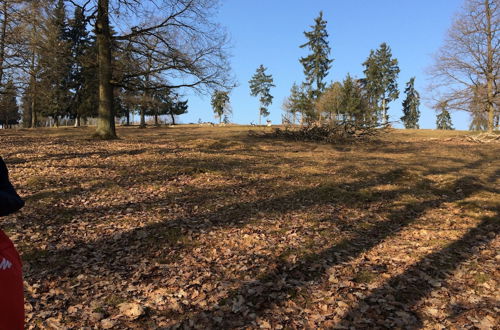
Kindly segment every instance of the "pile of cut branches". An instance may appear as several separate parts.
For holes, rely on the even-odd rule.
[[[482,133],[478,135],[469,135],[465,138],[469,141],[479,143],[485,143],[500,142],[500,134],[490,133]]]
[[[373,138],[384,132],[387,132],[390,125],[384,125],[382,126],[377,124],[369,125],[361,125],[351,122],[342,122],[328,125],[315,125],[305,126],[298,128],[286,127],[285,129],[277,128],[272,132],[259,135],[263,137],[279,138],[300,141],[307,141],[326,142],[330,143],[337,142],[351,142]]]

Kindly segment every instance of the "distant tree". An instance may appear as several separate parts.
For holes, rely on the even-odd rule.
[[[0,98],[0,124],[4,128],[8,128],[14,125],[18,124],[21,117],[19,112],[19,108],[17,102],[17,91],[15,86],[12,80],[9,80],[1,91]]]
[[[14,71],[18,70],[21,66],[22,61],[21,50],[19,39],[22,34],[21,31],[23,30],[21,16],[19,14],[22,7],[22,2],[18,0],[4,0],[0,2],[0,88],[5,87],[7,81],[12,75]]]
[[[215,91],[212,96],[211,103],[214,112],[217,118],[218,117],[219,118],[219,122],[222,123],[223,117],[224,115],[232,113],[231,112],[230,105],[229,93],[228,91],[224,91],[218,90],[220,91]]]
[[[416,90],[414,85],[415,81],[415,77],[412,77],[406,85],[405,93],[406,97],[403,103],[403,110],[404,116],[400,118],[403,122],[406,129],[418,129],[419,125],[418,123],[420,115],[419,107],[420,103],[420,95]]]
[[[435,107],[435,109],[440,112],[437,114],[436,123],[437,129],[444,130],[451,130],[455,129],[453,128],[450,114],[448,110],[448,103],[445,101],[443,101],[438,103]]]
[[[85,15],[81,7],[75,7],[73,18],[68,21],[68,39],[70,43],[71,59],[70,79],[69,86],[72,93],[69,108],[70,116],[75,119],[75,126],[81,126],[81,119],[97,115],[98,99],[98,91],[97,68],[95,61],[97,54],[95,39],[91,37],[87,29]]]
[[[311,52],[308,56],[300,58],[300,62],[304,68],[304,73],[306,78],[305,85],[307,88],[310,103],[314,104],[326,87],[324,80],[328,74],[333,60],[329,58],[331,50],[328,40],[328,33],[326,28],[327,22],[323,18],[323,12],[321,11],[319,15],[315,20],[315,24],[310,28],[313,30],[304,32],[304,34],[308,41],[299,47],[302,48],[308,48]],[[315,115],[312,113],[304,113],[307,115]]]
[[[500,40],[499,36],[500,26],[500,4],[498,0],[466,0],[463,8],[463,12],[456,16],[453,24],[449,30],[447,39],[442,47],[435,56],[435,64],[431,67],[432,81],[430,89],[442,95],[441,98],[447,100],[451,108],[466,111],[483,111],[487,113],[488,123],[488,131],[493,131],[495,124],[495,116],[498,111],[498,97],[500,93],[499,85],[500,69]],[[485,105],[480,109],[470,106],[473,99],[479,97],[480,102],[474,101]]]
[[[341,111],[340,113],[344,121],[351,121],[356,123],[362,126],[365,122],[366,115],[369,110],[368,102],[363,94],[361,85],[358,81],[354,79],[348,74],[344,80],[342,86],[340,98],[340,107]]]
[[[43,115],[52,117],[57,126],[60,118],[69,115],[69,106],[71,97],[70,93],[71,56],[71,46],[69,37],[65,6],[63,0],[59,0],[51,11],[45,25],[45,33],[41,51],[40,64],[41,68],[39,89],[42,94],[43,110]]]
[[[25,100],[31,102],[28,106],[23,104],[23,110],[30,112],[23,116],[31,123],[27,126],[34,128],[38,126],[39,122],[39,116],[41,112],[42,100],[46,96],[42,93],[46,90],[41,88],[40,83],[40,77],[42,69],[41,60],[42,47],[45,42],[42,37],[46,33],[47,13],[46,8],[52,8],[53,1],[49,0],[33,0],[24,2],[25,5],[20,12],[22,18],[23,28],[20,32],[20,40],[17,45],[19,55],[23,64],[22,69],[25,73],[26,85],[25,92],[26,96]]]
[[[296,101],[298,97],[299,92],[299,88],[295,81],[290,90],[290,95],[285,98],[283,102],[281,107],[285,113],[284,116],[285,119],[291,123],[289,124],[295,124],[297,119],[297,114],[301,112],[298,106]]]
[[[388,104],[399,97],[397,79],[400,71],[397,59],[392,58],[392,53],[390,48],[386,43],[382,43],[379,48],[375,51],[372,50],[368,58],[363,64],[365,68],[364,72],[365,76],[363,80],[364,87],[369,98],[370,105],[372,106],[374,111],[378,113],[384,124],[388,123],[388,117],[387,112],[389,108]]]
[[[271,88],[276,86],[273,83],[273,78],[271,74],[266,74],[266,68],[261,64],[257,69],[251,80],[249,82],[250,86],[251,96],[260,97],[259,120],[259,125],[261,125],[261,118],[263,115],[265,117],[269,116],[268,106],[272,104],[273,97],[270,93]]]
[[[328,87],[325,90],[316,103],[316,106],[321,115],[329,118],[330,122],[334,122],[342,111],[342,83],[338,82],[334,82]]]
[[[282,106],[286,113],[289,113],[292,118],[292,122],[295,123],[296,122],[297,114],[300,114],[300,120],[301,126],[305,120],[313,118],[310,114],[313,112],[313,105],[308,95],[308,92],[304,84],[298,85],[294,83],[290,91],[291,94],[285,100]]]
[[[177,116],[179,116],[188,112],[188,100],[183,101],[179,100],[179,95],[175,94],[168,90],[161,90],[159,96],[158,93],[153,94],[158,98],[159,102],[159,110],[158,115],[163,115],[163,114],[171,116],[172,125],[176,125],[175,118]],[[158,121],[155,115],[155,124],[158,125]]]

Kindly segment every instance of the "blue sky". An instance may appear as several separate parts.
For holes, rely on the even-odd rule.
[[[454,14],[459,11],[462,4],[462,0],[307,0],[224,0],[219,13],[218,21],[227,28],[232,40],[232,62],[233,73],[240,85],[231,92],[231,103],[233,111],[232,122],[244,124],[258,121],[258,99],[249,95],[248,81],[261,63],[273,75],[276,87],[270,92],[274,97],[274,101],[270,108],[272,122],[276,124],[281,122],[281,106],[294,81],[300,83],[304,78],[299,58],[307,54],[307,50],[298,47],[305,42],[304,31],[309,29],[322,9],[328,24],[329,39],[334,61],[327,81],[343,80],[347,73],[357,77],[363,77],[363,64],[371,49],[376,49],[384,41],[391,47],[393,55],[398,59],[401,71],[399,77],[400,98],[390,104],[390,118],[393,122],[402,116],[401,106],[405,84],[412,76],[416,76],[416,86],[422,97],[425,98],[427,81],[426,70],[432,62],[432,55],[442,44]],[[201,97],[189,94],[189,113],[181,117],[182,122],[196,122],[200,118],[204,121],[214,121],[209,96]],[[421,128],[435,128],[435,112],[426,105],[426,99],[422,100],[420,123]],[[458,129],[468,129],[468,114],[452,113],[454,127]]]

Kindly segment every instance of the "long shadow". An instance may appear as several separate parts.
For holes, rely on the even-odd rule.
[[[460,239],[448,245],[444,248],[425,257],[413,265],[403,273],[390,279],[387,283],[375,290],[361,301],[354,307],[350,309],[340,325],[348,327],[365,328],[373,326],[373,321],[383,321],[385,327],[423,328],[421,316],[413,310],[418,302],[436,289],[435,285],[441,286],[441,282],[447,278],[452,271],[456,269],[459,265],[470,258],[474,253],[475,248],[487,245],[500,233],[500,212],[497,211],[495,217],[486,217],[475,227],[471,229]],[[385,300],[389,296],[394,296],[395,304],[386,303],[382,304],[376,302]]]
[[[129,231],[116,238],[104,237],[96,241],[88,242],[81,240],[73,248],[50,251],[31,264],[28,274],[32,279],[41,278],[57,279],[66,276],[76,276],[80,271],[71,266],[72,259],[77,258],[126,277],[130,271],[130,267],[146,255],[153,255],[155,250],[168,244],[161,234],[173,228],[188,228],[198,232],[216,227],[235,227],[248,224],[248,220],[263,210],[269,214],[275,212],[281,214],[306,206],[310,207],[330,203],[352,202],[358,196],[358,191],[404,175],[405,171],[397,170],[384,173],[368,181],[362,180],[351,186],[349,191],[344,192],[350,195],[345,202],[338,198],[339,187],[332,185],[300,190],[287,195],[268,200],[263,199],[253,202],[231,204],[220,208],[213,212],[175,219],[171,221],[158,223]],[[273,304],[278,304],[286,298],[281,292],[294,293],[309,282],[320,279],[323,275],[326,267],[344,262],[375,246],[392,234],[399,231],[428,209],[458,199],[458,197],[439,197],[419,203],[407,205],[404,210],[392,212],[387,220],[368,229],[358,228],[354,230],[354,237],[342,241],[318,254],[307,255],[296,263],[278,260],[275,270],[249,284],[245,284],[229,296],[233,297],[242,296],[253,304],[244,312],[223,312],[223,324],[211,324],[215,327],[228,327],[250,325],[254,321],[249,315],[263,315]],[[483,188],[475,183],[474,178],[463,178],[447,189],[432,188],[430,181],[423,186],[437,196],[448,195],[460,187],[463,191],[463,195],[467,196]],[[373,198],[372,202],[382,201],[415,188],[414,186],[401,190],[381,193]],[[215,316],[220,317],[221,309],[215,308],[208,311],[200,311],[197,318],[213,321]],[[124,246],[133,246],[143,244],[140,250],[128,250],[126,259],[122,261],[115,254],[117,249],[122,250]],[[271,288],[260,296],[253,294],[268,282],[276,284],[275,289]],[[153,238],[147,245],[143,245],[144,236]],[[327,260],[318,269],[316,260]],[[328,197],[331,192],[335,193],[335,198]],[[278,286],[283,280],[287,284]],[[229,298],[227,303],[233,302]]]
[[[73,248],[49,251],[46,257],[32,263],[30,274],[40,274],[49,268],[51,275],[56,277],[61,276],[61,270],[65,269],[68,265],[60,261],[69,256],[76,255],[82,256],[86,254],[93,255],[97,248],[103,251],[116,249],[121,246],[129,246],[140,242],[146,236],[157,237],[151,243],[148,249],[152,250],[163,245],[162,237],[157,235],[174,228],[189,228],[196,232],[221,227],[240,227],[248,224],[249,220],[263,212],[268,215],[274,214],[285,214],[294,210],[331,203],[356,203],[356,199],[364,200],[359,190],[404,176],[405,172],[400,170],[393,170],[375,177],[369,181],[362,179],[346,188],[341,185],[326,185],[294,191],[286,195],[272,198],[260,198],[256,201],[246,202],[238,202],[220,207],[213,211],[173,218],[168,220],[151,224],[123,233],[118,240],[110,240],[108,236],[89,242],[84,239],[76,240]],[[196,203],[201,205],[203,201],[219,196],[223,192],[219,189],[230,189],[228,188],[221,188],[210,193],[201,191],[201,193],[192,192],[180,197],[176,197],[175,203],[189,204]],[[65,210],[64,212],[81,216],[85,212],[92,216],[98,216],[104,214],[111,214],[131,203],[120,205],[82,209],[78,208]],[[408,192],[408,187],[401,190],[380,193],[378,196],[373,197],[374,201],[393,198],[400,193]],[[153,198],[148,201],[148,205],[152,207],[166,203],[172,203],[171,197]],[[146,251],[130,251],[128,262],[135,256],[139,259]],[[101,267],[108,268],[116,267],[116,263],[103,263]],[[272,186],[273,179],[268,183]],[[246,186],[252,186],[251,182]]]
[[[127,276],[130,266],[162,245],[168,245],[161,233],[174,228],[188,228],[199,233],[218,227],[234,227],[247,225],[249,220],[262,212],[268,215],[274,213],[284,214],[302,207],[310,207],[333,203],[344,203],[349,202],[328,197],[329,192],[343,191],[350,196],[349,203],[354,198],[362,198],[361,190],[389,181],[403,175],[405,171],[389,171],[373,178],[361,178],[347,190],[343,185],[324,185],[314,188],[298,190],[283,196],[249,202],[239,202],[217,208],[215,211],[178,217],[169,220],[126,232],[117,238],[104,237],[90,242],[81,239],[71,248],[50,251],[37,262],[33,263],[29,273],[32,279],[38,279],[48,276],[56,279],[73,274],[78,274],[80,270],[71,268],[71,258],[83,258],[90,263],[94,262],[100,267]],[[354,237],[340,242],[322,252],[305,256],[296,263],[278,260],[276,268],[264,276],[249,284],[244,284],[237,290],[231,293],[231,297],[224,303],[220,301],[220,306],[206,311],[199,310],[194,317],[209,322],[222,314],[223,322],[213,323],[214,327],[227,327],[251,325],[254,319],[250,315],[261,316],[275,304],[281,303],[285,298],[281,291],[293,293],[308,285],[307,281],[316,281],[324,275],[325,267],[342,263],[375,246],[393,233],[396,233],[415,220],[428,209],[469,196],[483,188],[471,176],[457,181],[451,187],[442,189],[434,188],[430,182],[424,182],[422,189],[426,189],[435,196],[445,196],[407,205],[403,210],[391,212],[386,221],[367,229],[355,228]],[[186,194],[175,202],[180,203],[195,203],[215,197],[219,194],[230,191],[220,187],[208,193],[201,189],[191,195]],[[120,256],[112,254],[123,247],[140,245],[145,236],[153,238],[144,249],[137,251],[129,249],[129,258],[119,261]],[[224,310],[218,307],[231,304],[238,295],[251,302],[247,309],[236,312]],[[400,193],[410,192],[414,185],[405,189],[383,192],[373,197],[368,203],[374,203],[394,198]],[[171,203],[170,196],[159,198],[150,198],[148,206],[152,207],[159,203]],[[99,213],[108,214],[116,211],[124,205],[98,208]],[[267,283],[275,285],[262,294],[254,294]],[[317,260],[328,260],[322,267],[316,267]],[[223,169],[241,166],[241,163],[234,162]],[[153,177],[146,176],[144,180],[137,181],[138,184],[146,182]],[[463,191],[459,196],[454,193],[459,187]],[[86,212],[83,208],[68,211]],[[87,210],[91,214],[98,209],[91,208]],[[97,253],[102,253],[101,257],[95,260]],[[205,199],[199,199],[201,194]]]
[[[402,210],[392,212],[386,220],[368,229],[356,229],[353,237],[343,240],[319,253],[307,255],[302,258],[296,263],[291,263],[287,261],[279,261],[275,269],[261,278],[250,283],[244,284],[238,289],[231,292],[228,299],[211,309],[202,311],[186,320],[183,325],[188,326],[189,322],[200,323],[212,328],[229,328],[253,326],[256,318],[263,315],[272,307],[279,304],[305,287],[309,286],[312,281],[317,281],[324,275],[327,268],[346,262],[373,248],[415,221],[427,210],[438,207],[444,203],[456,201],[462,197],[441,197],[408,205]],[[449,189],[432,189],[436,196],[446,196],[449,192],[460,188],[464,190],[464,195],[469,196],[483,188],[481,185],[477,184],[475,178],[466,177],[456,181]],[[238,304],[238,300],[249,302],[245,307],[238,310],[223,307]]]

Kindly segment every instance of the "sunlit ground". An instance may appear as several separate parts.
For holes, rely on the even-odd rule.
[[[158,328],[175,326],[191,328],[327,328],[349,326],[360,328],[429,328],[494,327],[498,311],[500,179],[500,143],[477,144],[464,141],[464,132],[394,131],[371,143],[334,145],[276,140],[248,136],[249,127],[213,127],[181,126],[174,128],[119,128],[119,141],[91,141],[91,129],[68,129],[0,131],[1,154],[11,169],[11,178],[28,203],[22,212],[2,220],[1,225],[18,245],[24,260],[28,328],[44,327],[63,328],[101,327],[106,328]]]

